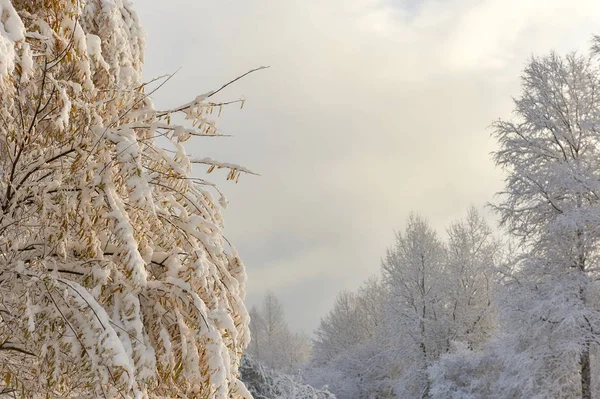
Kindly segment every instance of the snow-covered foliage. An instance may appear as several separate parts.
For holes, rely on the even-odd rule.
[[[254,399],[336,399],[336,397],[326,389],[317,389],[304,383],[297,377],[275,371],[262,365],[258,362],[245,355],[240,366],[241,377],[249,391],[253,395]]]
[[[362,398],[386,398],[390,393],[390,382],[396,369],[390,360],[386,345],[389,341],[385,335],[384,327],[388,324],[384,321],[383,307],[388,298],[388,292],[378,279],[371,278],[362,285],[357,292],[342,292],[337,296],[333,308],[326,317],[322,319],[319,328],[315,331],[315,336],[312,361],[304,372],[304,377],[313,386],[327,386],[339,399]]]
[[[445,243],[423,218],[413,214],[408,220],[405,231],[397,234],[395,245],[390,248],[383,262],[381,283],[375,279],[368,280],[356,293],[346,292],[339,294],[332,311],[324,318],[315,334],[314,355],[310,367],[304,375],[313,386],[327,385],[340,399],[362,398],[429,397],[431,393],[428,368],[455,347],[480,348],[488,339],[495,326],[495,314],[491,299],[493,287],[492,274],[499,247],[488,226],[475,210],[471,209],[465,219],[454,223],[448,230],[448,238]]]
[[[481,348],[488,340],[496,327],[496,313],[492,301],[496,291],[495,267],[498,263],[501,255],[501,243],[493,235],[491,229],[475,208],[469,208],[465,219],[452,223],[448,229],[446,266],[449,277],[446,304],[447,317],[450,328],[450,344],[465,345],[469,348]]]
[[[507,171],[506,187],[497,208],[508,231],[521,242],[523,252],[516,260],[504,283],[502,299],[501,326],[504,336],[503,352],[507,370],[513,378],[507,382],[528,397],[592,397],[592,364],[590,354],[600,338],[600,310],[598,278],[598,263],[600,259],[600,122],[599,71],[589,58],[572,54],[564,57],[553,54],[546,57],[533,59],[525,70],[523,77],[523,94],[514,101],[517,120],[513,122],[499,121],[495,126],[500,149],[495,155],[496,163]]]
[[[444,263],[445,252],[443,244],[433,229],[420,216],[410,215],[404,234],[398,232],[396,243],[389,251],[383,262],[382,270],[385,281],[390,288],[391,296],[387,311],[392,319],[388,331],[402,331],[396,338],[396,342],[393,347],[397,358],[406,358],[411,360],[403,364],[399,384],[403,396],[426,395],[429,389],[426,371],[429,364],[447,351],[449,340],[448,321],[445,317],[445,302],[443,297],[447,288],[446,283],[450,277]]]
[[[495,134],[501,144],[494,160],[507,171],[506,187],[500,194],[500,201],[495,207],[512,240],[512,247],[501,269],[502,278],[497,286],[496,301],[498,328],[492,339],[478,348],[459,347],[430,367],[431,396],[437,398],[591,398],[597,396],[600,390],[598,354],[599,350],[600,304],[598,277],[600,227],[600,133],[599,69],[590,58],[573,54],[563,57],[552,54],[545,57],[532,59],[525,70],[522,79],[523,92],[515,101],[516,121],[498,121],[495,125]]]
[[[17,392],[21,397],[188,398],[241,398],[249,395],[237,376],[241,355],[249,340],[249,319],[243,302],[246,277],[243,264],[233,248],[227,247],[221,233],[223,222],[211,183],[191,176],[193,161],[182,144],[192,137],[218,135],[209,113],[221,105],[212,102],[213,91],[171,110],[159,111],[152,105],[150,85],[141,81],[145,36],[129,0],[0,0],[0,275],[0,377],[2,393]],[[201,157],[197,162],[230,169],[228,179],[237,179],[243,168]],[[171,114],[182,113],[190,123],[186,126],[171,124]],[[173,149],[160,149],[154,140],[163,137]]]
[[[449,352],[454,342],[460,342],[470,347],[476,346],[486,341],[493,328],[493,310],[491,306],[491,277],[497,246],[488,226],[475,210],[471,209],[464,221],[455,222],[448,230],[448,241],[444,244],[423,218],[413,215],[409,218],[404,235],[398,232],[396,244],[388,252],[382,266],[383,275],[392,296],[385,309],[389,317],[388,336],[394,336],[389,349],[398,365],[399,373],[394,389],[401,397],[414,397],[429,396],[430,385],[427,370],[442,355]]]
[[[518,387],[510,385],[500,377],[504,371],[503,364],[495,348],[489,348],[473,351],[465,345],[457,345],[449,354],[445,354],[436,362],[431,365],[428,372],[431,383],[430,392],[430,398],[447,399],[460,399],[471,398],[475,399],[494,398],[520,398]]]

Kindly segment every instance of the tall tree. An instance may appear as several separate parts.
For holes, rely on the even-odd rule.
[[[404,233],[397,233],[395,245],[391,247],[382,263],[382,270],[384,281],[388,285],[391,297],[389,308],[389,314],[394,320],[393,328],[400,332],[396,346],[397,357],[405,359],[406,368],[402,374],[406,383],[401,384],[406,395],[429,398],[429,383],[426,370],[429,365],[447,350],[445,308],[443,299],[447,291],[445,261],[445,248],[436,233],[422,217],[413,214],[409,217]]]
[[[500,248],[500,243],[494,236],[491,229],[476,209],[472,206],[468,211],[465,218],[451,224],[447,231],[448,235],[446,264],[448,281],[450,285],[446,298],[450,328],[449,340],[465,343],[469,348],[477,348],[486,343],[495,328],[495,311],[491,301],[494,294],[494,269]]]
[[[396,234],[396,243],[388,251],[382,265],[382,281],[371,279],[364,283],[357,292],[342,292],[337,297],[333,308],[321,322],[315,333],[314,353],[309,370],[304,374],[315,387],[326,385],[341,399],[360,397],[392,398],[397,397],[430,397],[430,367],[438,362],[440,357],[452,350],[482,348],[496,326],[495,312],[492,303],[494,286],[492,279],[499,245],[482,216],[472,207],[464,219],[453,223],[448,230],[447,243],[443,242],[425,220],[417,215],[410,215],[404,232]],[[439,374],[435,374],[436,381],[435,396],[440,390]]]
[[[244,266],[234,250],[226,247],[222,233],[223,220],[210,183],[190,176],[193,162],[208,164],[211,168],[230,167],[230,180],[246,169],[205,158],[196,161],[187,154],[182,143],[194,136],[214,136],[218,133],[208,115],[219,104],[212,102],[213,91],[171,110],[156,111],[149,96],[154,92],[142,79],[144,33],[128,0],[50,0],[46,1],[0,0],[0,248],[0,390],[3,394],[18,392],[21,397],[95,397],[116,398],[183,397],[224,398],[248,396],[237,377],[240,354],[248,342],[248,317],[243,303],[245,278]],[[192,124],[181,126],[170,123],[171,114],[182,113]],[[171,148],[161,149],[154,140],[162,136]]]
[[[495,125],[495,133],[501,148],[495,154],[496,163],[507,172],[506,185],[496,208],[509,232],[520,241],[523,253],[514,268],[505,298],[504,329],[511,332],[508,347],[512,348],[512,375],[525,396],[568,397],[578,396],[588,399],[592,396],[590,351],[599,338],[600,322],[597,294],[600,225],[600,101],[597,69],[587,57],[571,54],[565,57],[552,54],[545,57],[532,59],[525,69],[522,79],[522,95],[515,100],[516,122],[498,121]]]

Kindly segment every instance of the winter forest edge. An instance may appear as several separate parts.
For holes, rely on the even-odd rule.
[[[381,260],[380,275],[367,280],[357,291],[342,291],[312,337],[289,329],[281,302],[269,292],[260,308],[247,309],[244,301],[247,281],[244,263],[223,233],[222,209],[229,203],[217,185],[193,174],[192,165],[207,166],[207,174],[224,170],[229,181],[254,172],[242,166],[188,155],[185,142],[223,135],[214,123],[220,114],[244,105],[244,100],[219,99],[223,89],[235,90],[235,82],[265,67],[257,68],[171,109],[158,109],[151,100],[174,75],[142,81],[146,35],[129,0],[0,0],[0,120],[0,398],[217,398],[221,399],[548,398],[600,398],[600,292],[598,268],[600,253],[600,39],[595,38],[589,54],[547,55],[531,58],[521,76],[521,92],[514,100],[514,119],[495,121],[491,127],[498,146],[492,161],[505,172],[505,187],[489,205],[501,221],[497,229],[473,206],[441,235],[420,215],[412,213]]]

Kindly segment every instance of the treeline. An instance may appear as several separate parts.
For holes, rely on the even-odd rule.
[[[427,369],[444,355],[462,347],[478,351],[488,341],[496,326],[496,312],[492,300],[495,288],[494,271],[501,258],[501,246],[480,214],[474,209],[470,209],[465,219],[452,224],[447,230],[446,239],[442,239],[421,216],[415,215],[409,217],[405,230],[396,234],[396,241],[382,261],[381,276],[367,280],[357,292],[344,292],[339,294],[332,310],[322,321],[315,334],[313,356],[304,376],[316,386],[328,385],[339,399],[355,398],[427,397],[433,389]]]

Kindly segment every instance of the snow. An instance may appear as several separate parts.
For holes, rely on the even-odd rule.
[[[23,51],[21,57],[21,68],[22,66],[21,82],[25,82],[33,73],[33,69],[34,65],[33,56],[29,43],[23,42]]]
[[[245,269],[234,248],[225,249],[221,205],[227,203],[216,185],[191,175],[193,163],[183,144],[194,137],[218,136],[207,95],[195,98],[193,108],[185,110],[193,123],[188,125],[172,124],[166,112],[155,109],[142,81],[145,35],[129,0],[89,0],[78,2],[59,0],[56,16],[34,2],[22,10],[23,4],[0,0],[0,113],[8,126],[20,126],[0,132],[0,246],[12,255],[0,257],[0,264],[8,274],[0,288],[2,303],[16,316],[11,324],[0,325],[0,333],[14,335],[39,356],[18,363],[19,388],[29,395],[123,398],[212,397],[226,399],[248,397],[237,376],[240,357],[249,340],[248,317],[244,304]],[[235,164],[223,163],[233,177],[248,170]],[[10,351],[2,351],[2,364],[13,364]],[[162,137],[175,151],[158,147],[156,137]],[[27,32],[18,14],[26,16]],[[220,205],[211,192],[220,195]]]
[[[65,130],[69,124],[70,114],[72,106],[69,96],[68,96],[65,87],[59,89],[59,97],[62,104],[62,108],[58,117],[55,121],[56,126],[61,130]]]

